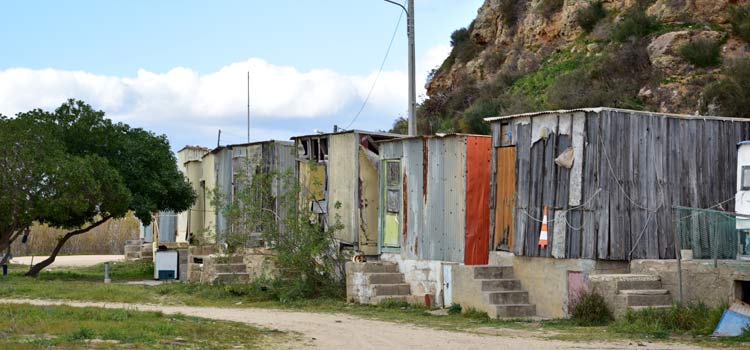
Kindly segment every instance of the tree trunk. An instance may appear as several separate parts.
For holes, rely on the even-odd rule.
[[[54,262],[56,257],[64,245],[69,239],[73,237],[87,232],[99,226],[109,220],[112,216],[107,216],[85,228],[69,232],[59,240],[56,246],[48,258],[32,266],[25,276],[33,277],[37,277],[40,272],[45,268]]]

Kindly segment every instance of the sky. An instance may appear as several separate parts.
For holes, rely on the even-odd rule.
[[[334,126],[370,130],[388,130],[396,118],[407,115],[407,52],[406,19],[399,7],[380,0],[338,0],[152,1],[50,1],[26,0],[0,3],[0,113],[7,116],[37,108],[52,110],[69,98],[80,99],[103,111],[113,120],[167,135],[174,150],[186,145],[216,146],[218,130],[222,132],[221,145],[247,142],[247,111],[248,71],[250,75],[250,140],[257,141],[276,139],[285,140],[292,136],[332,130]],[[428,72],[440,64],[450,51],[450,33],[471,23],[484,0],[416,0],[415,19],[418,99],[424,96],[424,84]],[[382,72],[378,74],[392,36],[394,40]]]

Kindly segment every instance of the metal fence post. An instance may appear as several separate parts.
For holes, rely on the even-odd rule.
[[[104,284],[105,283],[111,283],[110,274],[110,267],[109,262],[105,262],[104,266],[105,268]]]

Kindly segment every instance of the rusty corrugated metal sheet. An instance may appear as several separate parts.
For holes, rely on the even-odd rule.
[[[464,261],[465,233],[466,165],[465,151],[466,147],[466,136],[452,136],[452,137],[432,138],[427,141],[429,162],[427,167],[428,173],[427,196],[426,200],[427,204],[425,215],[426,225],[424,245],[428,247],[424,259],[458,262]]]
[[[489,209],[491,146],[492,141],[491,137],[469,136],[466,141],[466,227],[464,263],[468,265],[483,265],[488,263],[489,243]]]
[[[403,224],[407,226],[403,236],[402,246],[402,256],[411,259],[418,259],[424,257],[425,216],[423,199],[423,189],[422,182],[424,169],[422,161],[423,159],[423,144],[422,139],[409,139],[399,143],[402,147],[403,154],[402,161],[402,167],[403,177],[406,181],[404,188],[404,195],[405,207],[402,209],[404,217]]]

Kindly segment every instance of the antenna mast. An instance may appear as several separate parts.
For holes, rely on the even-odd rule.
[[[250,143],[250,73],[248,70],[247,75],[247,142]]]

